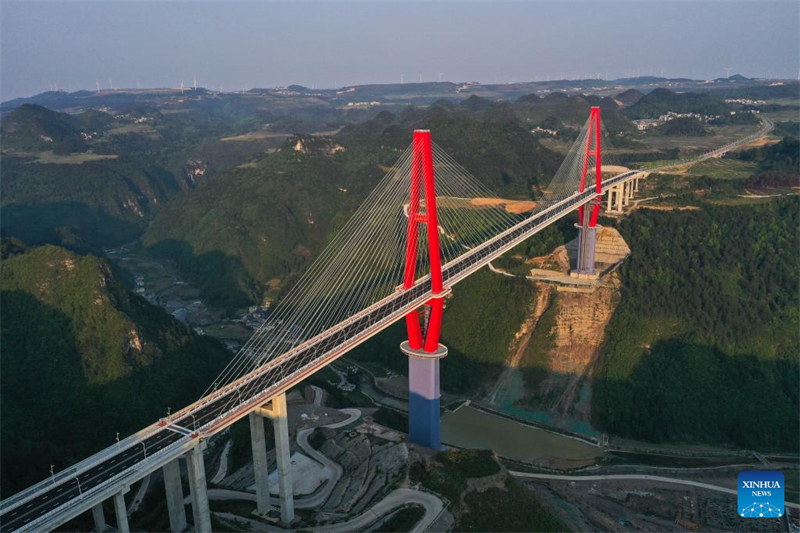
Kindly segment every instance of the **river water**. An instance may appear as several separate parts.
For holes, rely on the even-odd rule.
[[[502,457],[557,468],[571,468],[594,464],[604,455],[601,448],[566,436],[530,426],[465,405],[453,412],[446,412],[442,418],[441,434],[443,443],[465,448],[480,449],[490,449]]]

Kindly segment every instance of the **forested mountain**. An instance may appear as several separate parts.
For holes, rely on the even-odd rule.
[[[540,180],[553,174],[561,159],[540,144],[530,133],[512,121],[481,122],[462,112],[436,108],[427,113],[412,111],[400,118],[387,112],[366,123],[346,127],[331,141],[344,150],[298,150],[298,138],[291,139],[277,152],[214,177],[194,190],[175,198],[155,218],[142,240],[153,253],[173,259],[199,283],[213,302],[231,308],[276,295],[282,286],[306,267],[335,228],[343,224],[411,141],[414,128],[428,128],[435,132],[434,140],[497,194],[518,198],[531,197],[540,185]]]
[[[172,174],[156,165],[138,165],[128,160],[104,160],[88,161],[79,165],[30,163],[16,158],[3,158],[0,167],[2,174],[2,224],[4,232],[35,244],[56,243],[79,249],[90,249],[129,241],[138,238],[154,208],[182,189]]]
[[[153,211],[176,193],[192,185],[185,174],[186,154],[182,153],[180,140],[189,134],[184,127],[174,135],[175,125],[172,119],[158,121],[160,114],[157,110],[140,109],[133,113],[114,117],[101,111],[90,110],[74,115],[52,111],[37,105],[24,104],[2,120],[2,156],[0,160],[3,232],[34,244],[55,243],[77,249],[94,249],[138,238]]]
[[[26,150],[51,150],[56,153],[62,153],[81,152],[87,150],[86,138],[90,135],[88,131],[90,125],[76,117],[63,113],[59,113],[38,105],[30,104],[24,104],[5,117],[0,125],[4,149],[11,148]],[[86,122],[93,122],[91,114]]]
[[[797,257],[800,217],[796,197],[765,204],[731,207],[704,206],[700,211],[638,211],[624,221],[619,228],[633,252],[622,268],[623,296],[607,332],[607,340],[596,375],[593,414],[596,424],[606,431],[648,441],[697,441],[734,444],[746,448],[796,450],[800,391],[797,332],[800,327],[797,282],[800,272]]]
[[[726,113],[729,106],[707,95],[655,90],[648,94],[622,93],[624,106],[608,96],[576,95],[567,83],[557,86],[574,93],[513,93],[517,100],[499,100],[478,86],[446,87],[458,97],[435,100],[437,83],[414,87],[366,87],[342,94],[299,87],[257,90],[241,94],[216,94],[205,90],[151,94],[47,94],[38,99],[70,112],[61,114],[35,105],[5,106],[2,122],[2,232],[37,244],[54,243],[84,252],[139,239],[149,253],[172,260],[200,290],[203,300],[230,310],[284,295],[409,144],[415,128],[431,129],[434,141],[500,197],[534,198],[561,163],[560,151],[585,123],[591,106],[600,105],[604,124],[615,141],[630,143],[632,160],[667,159],[676,154],[648,149],[630,119],[671,112]],[[711,207],[683,212],[638,211],[620,227],[634,254],[623,268],[623,300],[611,324],[604,357],[597,372],[596,424],[617,434],[651,440],[700,440],[779,448],[787,442],[783,433],[768,441],[749,433],[734,434],[735,410],[748,410],[746,394],[726,400],[746,376],[767,388],[781,420],[798,409],[787,353],[797,349],[787,332],[796,325],[794,280],[797,268],[786,255],[796,241],[796,223],[785,202],[757,207]],[[169,397],[168,379],[184,388],[207,383],[223,352],[124,290],[104,261],[47,245],[29,250],[17,242],[5,241],[3,280],[3,387],[20,396],[22,388],[48,387],[41,401],[61,401],[74,412],[92,408],[102,420],[74,428],[111,439],[116,431],[134,430],[158,417],[164,405],[182,406],[193,397]],[[451,353],[442,363],[442,385],[448,391],[474,395],[501,371],[509,346],[537,295],[528,282],[481,271],[458,285],[448,302],[443,338]],[[11,397],[2,408],[4,424],[34,442],[30,454],[41,458],[30,474],[9,469],[23,484],[42,477],[55,457],[74,459],[91,452],[89,443],[45,442],[49,428],[27,428],[23,410],[44,408],[36,398]],[[797,139],[743,153],[759,165],[748,186],[787,186],[797,180]],[[353,354],[402,371],[406,359],[396,357],[402,324],[360,346]],[[106,414],[125,395],[158,397],[158,404],[125,413],[123,421]],[[672,120],[661,131],[698,134],[697,126],[714,131],[714,124]],[[542,233],[526,254],[550,252],[565,236]],[[704,384],[712,384],[703,405],[722,414],[713,419],[693,411]],[[27,368],[50,368],[40,386],[25,380]],[[399,102],[357,100],[401,90],[408,91]],[[22,442],[3,440],[3,460],[19,456]],[[183,363],[201,351],[206,358],[184,379]],[[542,143],[531,132],[540,126],[558,133]],[[63,433],[68,422],[54,419],[46,423]],[[673,360],[692,370],[688,379]],[[408,106],[407,101],[431,103],[428,107]]]
[[[668,121],[661,125],[656,127],[653,133],[656,135],[661,135],[670,137],[675,136],[687,136],[698,137],[708,135],[702,123],[697,117],[680,117]]]
[[[221,344],[199,336],[159,308],[126,291],[108,264],[97,257],[80,255],[49,245],[29,249],[20,242],[3,239],[3,265],[0,283],[2,370],[0,381],[4,397],[0,409],[2,420],[2,490],[6,496],[48,476],[50,463],[58,471],[115,442],[116,431],[123,437],[152,423],[165,414],[167,406],[181,407],[196,399],[219,372],[228,356]]]
[[[668,89],[658,88],[645,95],[624,111],[627,116],[633,119],[639,119],[656,118],[668,112],[683,113],[695,113],[707,115],[722,115],[729,112],[730,108],[723,100],[712,97],[706,94],[694,93],[676,93]]]
[[[643,93],[635,89],[629,89],[621,93],[616,96],[615,99],[625,105],[630,105],[635,103],[645,95]]]

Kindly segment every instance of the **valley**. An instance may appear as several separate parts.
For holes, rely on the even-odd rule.
[[[25,356],[43,366],[49,356],[73,374],[82,391],[64,389],[57,379],[45,399],[52,404],[86,394],[111,406],[165,387],[172,391],[121,422],[100,412],[82,446],[48,444],[33,473],[20,474],[12,462],[29,459],[19,441],[4,441],[3,489],[12,491],[46,476],[48,456],[60,456],[59,469],[112,442],[115,431],[131,432],[194,400],[286,297],[406,147],[413,129],[430,128],[438,145],[501,199],[477,198],[469,206],[497,205],[516,215],[535,208],[594,104],[600,106],[610,140],[602,169],[633,168],[692,156],[758,130],[757,111],[778,120],[774,135],[718,158],[648,177],[624,213],[601,213],[597,257],[602,276],[597,282],[571,277],[577,246],[574,214],[558,221],[457,285],[446,299],[441,339],[451,352],[441,363],[443,453],[426,453],[405,444],[408,421],[408,363],[397,347],[407,332],[396,323],[290,391],[289,418],[300,527],[347,528],[483,527],[488,519],[504,520],[501,501],[538,510],[524,519],[543,529],[594,526],[615,530],[660,527],[681,520],[723,527],[691,506],[719,509],[728,504],[697,489],[676,518],[663,507],[684,493],[644,482],[618,488],[614,479],[602,480],[610,497],[597,497],[584,483],[519,474],[598,475],[668,470],[679,478],[726,482],[734,465],[778,464],[791,475],[797,473],[797,306],[794,282],[800,275],[789,244],[797,241],[797,140],[786,108],[796,109],[800,96],[750,81],[711,90],[686,81],[664,89],[661,81],[630,80],[613,85],[556,91],[556,82],[502,86],[417,84],[344,88],[342,93],[295,87],[238,94],[204,90],[51,94],[2,106],[3,154],[4,321],[14,313],[13,329],[3,327],[3,344],[4,388],[21,399],[27,386],[16,366]],[[225,530],[273,530],[276,516],[254,517],[250,433],[240,421],[211,440],[208,453],[212,521]],[[142,529],[167,528],[162,483],[149,483],[130,510],[131,521]],[[44,433],[25,426],[26,410],[43,407],[20,399],[4,418],[44,442]],[[738,428],[738,415],[766,412],[772,433]],[[640,131],[637,124],[670,113],[691,113],[698,123],[665,127],[677,117]],[[776,98],[761,107],[727,102],[724,96],[758,94],[763,90]],[[73,271],[106,273],[103,282],[71,278]],[[742,390],[755,383],[766,393],[757,402]],[[48,424],[67,428],[78,419],[68,413]],[[162,364],[169,370],[154,386],[146,379]],[[71,527],[88,530],[89,520],[77,519]],[[99,318],[91,310],[96,304],[110,313]],[[405,508],[397,502],[413,496],[419,500]],[[66,403],[77,414],[89,406]],[[443,197],[443,209],[459,203]]]

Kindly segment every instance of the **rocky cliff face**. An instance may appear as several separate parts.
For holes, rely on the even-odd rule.
[[[617,231],[612,228],[599,228],[597,238],[596,261],[598,272],[609,272],[596,285],[578,284],[569,277],[570,268],[574,266],[577,253],[577,240],[559,247],[547,256],[537,257],[528,261],[536,288],[536,301],[510,349],[505,371],[498,380],[486,400],[501,411],[511,405],[548,413],[557,424],[570,420],[589,423],[590,419],[591,394],[594,365],[605,337],[606,328],[619,301],[620,281],[618,273],[612,270],[630,253],[630,249]],[[520,379],[515,373],[522,373],[524,385],[520,387]]]
[[[549,333],[552,339],[552,346],[548,354],[549,374],[542,384],[541,394],[548,399],[539,406],[550,411],[558,418],[570,417],[589,422],[590,416],[590,403],[584,395],[591,391],[592,369],[599,353],[599,349],[604,339],[605,331],[618,302],[620,284],[617,274],[611,274],[605,285],[589,292],[558,291],[557,312],[553,326]]]

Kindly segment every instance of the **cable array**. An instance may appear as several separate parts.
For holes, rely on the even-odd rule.
[[[420,199],[420,214],[426,209],[423,179],[417,180],[417,190],[412,190],[411,172],[422,174],[422,158],[415,157],[410,145],[348,221],[338,232],[288,293],[273,306],[268,317],[205,392],[203,397],[246,375],[295,347],[321,334],[390,295],[401,287],[404,272],[410,198],[417,194]],[[578,188],[588,128],[586,126],[556,174],[539,199],[521,201],[498,198],[440,147],[432,142],[441,261],[444,265],[545,208],[573,194]],[[422,279],[430,273],[427,232],[422,224],[418,230],[417,279]]]

